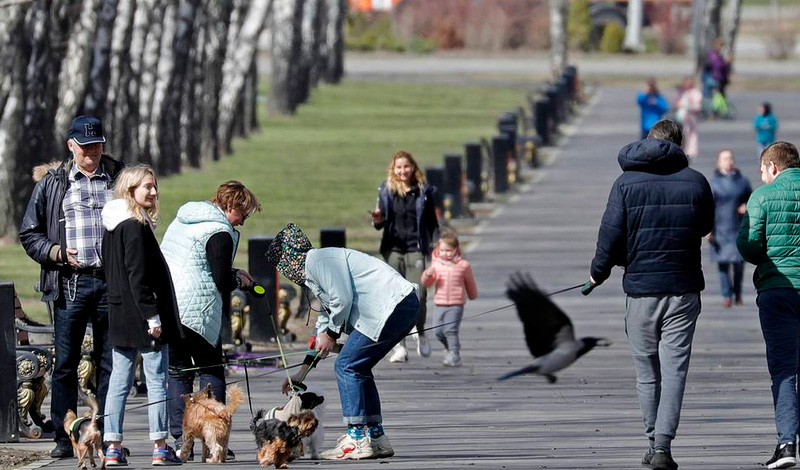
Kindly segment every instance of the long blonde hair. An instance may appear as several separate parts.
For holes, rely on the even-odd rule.
[[[393,194],[404,194],[402,181],[396,176],[394,170],[396,161],[401,158],[407,159],[414,168],[414,171],[409,186],[412,188],[426,183],[426,179],[423,173],[419,167],[416,161],[410,153],[400,149],[399,151],[395,152],[388,167],[388,171],[386,183],[388,191]]]
[[[130,213],[142,224],[149,223],[155,228],[157,224],[159,211],[159,199],[156,198],[152,207],[147,209],[140,206],[134,199],[134,190],[141,184],[145,177],[149,175],[153,178],[156,189],[158,189],[158,182],[157,177],[153,168],[146,164],[139,164],[127,167],[120,172],[116,180],[114,191],[116,197],[125,200]],[[142,213],[143,209],[147,215],[147,219]]]

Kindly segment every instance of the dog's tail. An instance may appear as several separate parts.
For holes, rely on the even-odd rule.
[[[245,400],[245,396],[241,389],[238,385],[234,385],[229,387],[227,391],[228,397],[228,403],[226,409],[228,413],[233,414],[244,401]]]
[[[86,394],[84,400],[87,405],[90,409],[90,416],[87,412],[87,416],[91,417],[93,422],[96,421],[99,414],[99,406],[97,401],[95,397],[91,394]]]
[[[256,413],[251,420],[250,429],[253,433],[261,420],[263,420],[266,413],[264,409],[259,409]]]

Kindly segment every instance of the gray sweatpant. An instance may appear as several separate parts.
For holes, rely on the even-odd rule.
[[[669,448],[678,428],[695,327],[701,308],[699,292],[676,296],[669,295],[657,296],[627,296],[625,328],[631,348],[636,370],[638,400],[643,416],[646,436],[658,447]]]
[[[459,332],[464,309],[463,305],[445,306],[440,306],[436,305],[433,324],[438,325],[434,330],[435,335],[448,351],[458,354],[460,350]]]

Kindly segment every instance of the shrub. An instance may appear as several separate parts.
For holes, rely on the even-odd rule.
[[[410,41],[407,49],[411,52],[421,54],[428,54],[436,51],[437,47],[435,42],[429,39],[417,37]]]
[[[592,25],[588,0],[574,0],[570,5],[568,16],[567,27],[568,39],[571,47],[583,50],[589,50],[591,47],[591,37]]]
[[[770,59],[779,60],[786,60],[791,58],[797,45],[797,33],[790,27],[784,25],[776,28],[771,28],[769,32],[764,36],[767,54]]]
[[[621,52],[625,36],[625,30],[623,26],[615,22],[607,22],[604,28],[603,35],[600,44],[600,50],[603,52],[613,54]]]
[[[366,51],[385,50],[399,52],[405,51],[406,47],[405,41],[394,34],[391,19],[388,14],[370,14],[350,11],[348,15],[345,31],[345,47],[351,50]]]

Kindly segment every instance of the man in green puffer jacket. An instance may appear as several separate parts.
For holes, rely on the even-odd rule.
[[[754,283],[758,293],[757,303],[762,331],[766,345],[767,362],[771,378],[778,442],[773,456],[766,464],[767,468],[787,468],[796,465],[796,451],[795,442],[800,424],[797,393],[800,341],[800,159],[797,148],[789,142],[776,142],[761,152],[761,179],[766,184],[753,192],[747,206],[747,213],[738,234],[737,247],[746,261],[755,264]]]

